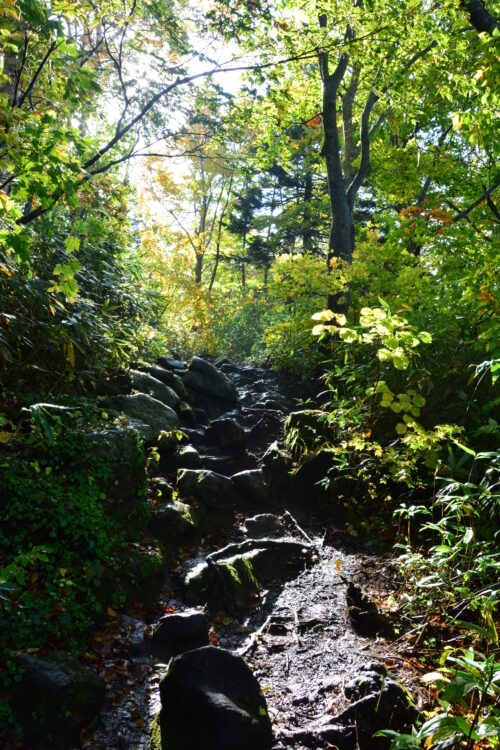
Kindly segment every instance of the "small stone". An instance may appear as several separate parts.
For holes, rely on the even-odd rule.
[[[211,471],[205,470],[197,470],[185,469],[180,472],[177,479],[177,488],[183,497],[193,498],[209,508],[213,508],[221,510],[230,510],[234,506],[235,498],[233,483],[231,479]]]

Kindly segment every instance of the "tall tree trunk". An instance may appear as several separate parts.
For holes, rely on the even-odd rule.
[[[312,173],[310,169],[308,169],[305,176],[303,200],[304,207],[303,216],[304,227],[303,234],[303,250],[305,253],[313,251],[313,235],[314,234],[311,221],[311,213],[310,206],[312,198],[312,190],[313,186]]]
[[[352,105],[359,83],[357,71],[353,69],[351,80],[346,92],[343,112],[344,122],[344,130],[347,121],[351,122],[351,131],[348,135],[347,150],[350,155],[350,161],[345,163],[345,172],[342,165],[343,152],[337,122],[339,95],[339,87],[345,76],[349,62],[349,56],[345,53],[341,54],[334,72],[329,72],[328,52],[320,50],[318,54],[319,67],[322,80],[324,145],[323,152],[326,168],[331,214],[331,222],[327,260],[328,269],[331,270],[331,260],[336,257],[351,265],[355,243],[355,229],[353,215],[354,202],[360,188],[371,171],[370,156],[370,131],[369,124],[371,112],[378,97],[372,91],[368,94],[361,117],[360,130],[360,147],[356,147],[352,138]],[[349,290],[345,289],[342,293],[328,294],[327,303],[328,308],[337,312],[346,312],[349,302]],[[327,16],[323,13],[319,18],[320,28],[326,29]],[[361,154],[359,166],[355,171],[352,167],[352,159]],[[352,31],[348,26],[345,33],[346,40],[352,37]]]

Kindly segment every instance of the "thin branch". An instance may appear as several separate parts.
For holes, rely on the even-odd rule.
[[[484,191],[482,195],[465,209],[461,211],[453,217],[453,224],[467,217],[473,209],[474,209],[478,206],[492,194],[500,185],[500,177],[491,187]]]
[[[42,59],[33,77],[26,90],[17,103],[12,102],[12,109],[21,107],[26,99],[30,97],[36,83],[51,55],[58,46],[61,46],[56,42],[52,42],[43,58]]]

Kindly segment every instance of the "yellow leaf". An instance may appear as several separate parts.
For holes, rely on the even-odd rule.
[[[340,576],[341,568],[341,561],[340,559],[336,559],[336,566],[337,572]]]
[[[107,612],[108,616],[112,618],[116,618],[117,616],[117,615],[116,611],[109,606],[107,608]]]
[[[0,444],[5,444],[9,442],[12,437],[13,433],[6,431],[0,431]]]

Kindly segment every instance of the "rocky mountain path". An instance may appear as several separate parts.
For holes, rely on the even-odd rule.
[[[83,749],[92,750],[111,748],[142,750],[164,747],[154,737],[155,718],[162,707],[159,685],[173,656],[209,642],[244,658],[261,686],[272,726],[272,750],[337,747],[341,750],[387,747],[387,740],[373,739],[374,730],[410,722],[416,714],[403,687],[393,676],[410,683],[413,675],[396,648],[392,626],[376,602],[363,594],[364,579],[377,580],[381,597],[390,586],[383,561],[361,553],[354,539],[337,527],[334,511],[312,506],[307,497],[289,502],[282,480],[290,467],[284,463],[282,448],[284,419],[294,405],[282,395],[278,380],[266,368],[240,367],[226,361],[217,364],[236,387],[238,401],[230,406],[203,393],[195,407],[191,426],[182,428],[190,443],[160,457],[160,473],[154,482],[168,491],[177,481],[168,510],[170,522],[175,503],[190,505],[191,520],[196,516],[197,502],[206,507],[204,519],[194,534],[185,534],[181,523],[178,537],[170,540],[169,562],[160,594],[147,610],[118,616],[100,636],[98,667],[106,680],[106,704],[95,725],[81,736]],[[182,633],[172,633],[176,615],[182,615]],[[250,747],[255,750],[269,746],[257,739]],[[219,750],[241,747],[237,744],[219,745]],[[193,721],[199,720],[193,705]]]

